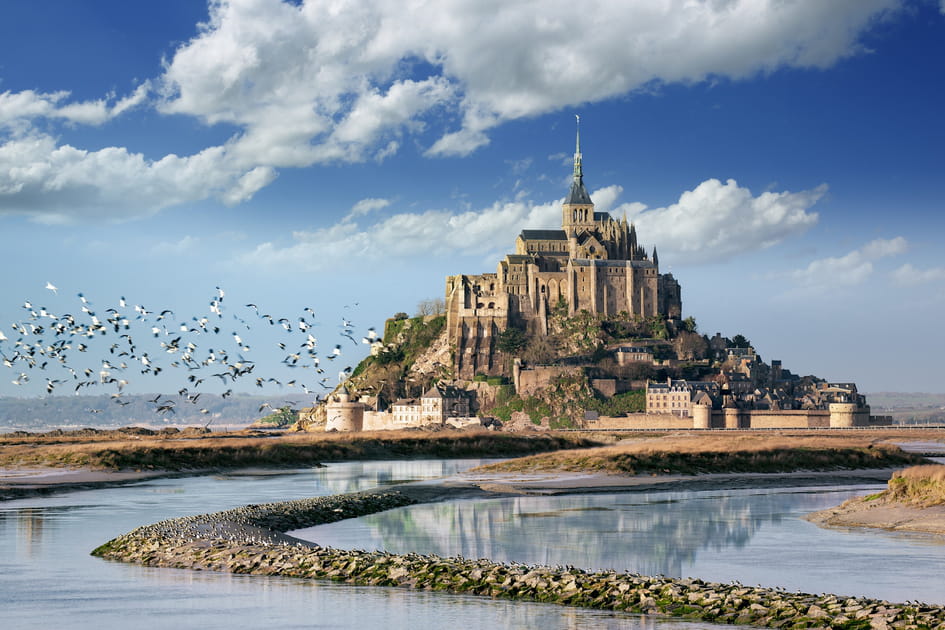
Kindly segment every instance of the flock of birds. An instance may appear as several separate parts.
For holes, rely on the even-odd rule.
[[[179,370],[181,378],[176,398],[162,394],[148,400],[156,413],[170,418],[178,404],[200,405],[202,384],[220,379],[223,399],[231,395],[238,383],[250,382],[257,387],[295,388],[319,401],[321,391],[334,389],[334,379],[326,373],[326,367],[343,355],[343,344],[373,344],[380,341],[373,327],[358,342],[353,322],[344,317],[338,329],[342,340],[321,356],[313,329],[317,326],[314,309],[306,307],[297,318],[278,317],[262,312],[255,303],[244,304],[240,312],[226,312],[225,291],[218,286],[208,301],[206,312],[180,317],[170,309],[150,309],[122,298],[106,308],[98,308],[82,293],[77,293],[77,312],[58,314],[27,299],[21,307],[28,315],[10,325],[10,336],[0,329],[0,354],[4,366],[14,371],[13,385],[22,386],[35,379],[44,378],[47,395],[65,391],[76,394],[96,388],[107,388],[115,405],[131,404],[122,397],[132,380],[165,374],[164,379]],[[251,335],[260,333],[260,326],[275,332],[277,353],[285,356],[278,365],[299,373],[296,378],[277,380],[272,364],[267,371],[261,368],[276,350],[272,349],[256,360]],[[338,373],[339,383],[351,376],[350,365]],[[58,297],[59,288],[48,282],[44,288]],[[210,413],[206,407],[199,407],[200,414]],[[263,402],[259,412],[272,405]]]

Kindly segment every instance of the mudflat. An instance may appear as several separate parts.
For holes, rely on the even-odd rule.
[[[921,532],[945,535],[945,505],[926,507],[919,507],[900,504],[875,504],[864,497],[858,497],[833,508],[812,513],[805,516],[807,520],[826,527],[840,527],[844,528],[859,527],[877,528],[891,530]]]

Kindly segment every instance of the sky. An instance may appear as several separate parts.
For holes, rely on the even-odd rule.
[[[12,327],[42,305],[52,314],[120,311],[147,335],[163,308],[175,311],[162,325],[208,316],[226,337],[241,333],[237,351],[258,364],[256,374],[289,380],[279,343],[295,348],[314,332],[323,358],[342,345],[326,372],[297,379],[333,379],[368,351],[358,340],[397,311],[413,314],[421,300],[442,296],[447,274],[492,272],[522,228],[559,228],[561,201],[568,190],[578,114],[585,182],[598,209],[634,221],[640,240],[682,284],[683,316],[694,316],[702,333],[747,336],[765,361],[779,358],[790,371],[859,384],[859,390],[945,392],[940,366],[945,350],[941,314],[945,308],[945,0],[640,0],[620,2],[441,0],[427,2],[242,0],[201,2],[35,0],[0,5],[0,231],[4,269],[0,302],[0,350],[9,358],[17,338],[35,341]],[[50,375],[15,364],[0,370],[0,396],[42,395]],[[157,381],[134,374],[128,392],[175,388],[187,371],[169,369]],[[289,319],[293,336],[266,321],[260,314]],[[300,316],[314,329],[298,331]],[[213,339],[203,330],[202,352]]]

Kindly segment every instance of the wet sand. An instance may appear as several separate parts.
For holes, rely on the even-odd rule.
[[[29,467],[23,468],[0,469],[0,501],[71,491],[127,484],[148,479],[180,475],[166,471],[119,471],[95,470],[86,467],[78,468]]]
[[[945,504],[928,507],[919,507],[896,503],[885,502],[881,499],[867,500],[862,496],[845,502],[839,506],[806,515],[807,520],[824,527],[849,528],[874,528],[898,531],[921,532],[945,536]]]

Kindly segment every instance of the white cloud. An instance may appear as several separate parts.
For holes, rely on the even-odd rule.
[[[679,264],[725,260],[741,253],[771,246],[790,236],[804,232],[818,222],[818,214],[809,210],[827,191],[825,184],[811,190],[798,192],[766,192],[756,197],[746,188],[740,187],[735,180],[730,179],[724,184],[715,178],[703,182],[693,190],[684,192],[676,203],[666,207],[644,210],[643,204],[629,204],[616,207],[616,213],[626,212],[636,225],[641,243],[657,244],[662,260]]]
[[[891,274],[894,281],[898,284],[907,286],[911,286],[941,281],[945,280],[945,267],[934,267],[926,269],[919,269],[908,263],[907,263],[894,270]]]
[[[244,200],[274,177],[274,171],[260,166],[245,172],[224,147],[211,147],[191,156],[181,157],[171,154],[155,161],[148,160],[141,154],[117,147],[108,147],[95,151],[87,151],[68,145],[57,145],[52,136],[34,133],[12,139],[0,146],[0,213],[32,215],[38,221],[49,223],[65,223],[85,217],[120,220],[154,213],[161,208],[206,198],[213,194],[230,203]]]
[[[145,82],[129,95],[111,104],[114,99],[113,94],[104,99],[76,102],[64,102],[71,95],[67,90],[50,93],[42,93],[31,90],[0,93],[0,129],[9,128],[22,130],[29,129],[30,121],[37,118],[61,119],[72,123],[94,125],[100,125],[117,116],[144,103],[150,91],[151,82]]]
[[[347,216],[347,218],[352,218],[368,214],[377,210],[379,210],[389,206],[391,202],[389,200],[380,198],[365,198],[355,203],[352,207],[350,212]]]
[[[247,200],[251,198],[256,192],[270,183],[278,176],[275,170],[270,167],[259,166],[241,176],[232,187],[223,194],[221,198],[227,205],[234,205]]]
[[[806,268],[772,276],[774,278],[784,278],[793,283],[796,288],[805,293],[823,293],[833,289],[855,286],[862,284],[873,275],[875,262],[879,259],[904,253],[908,247],[907,240],[900,236],[890,239],[877,239],[840,257],[829,257],[812,261]]]
[[[339,258],[373,264],[379,259],[461,255],[468,256],[493,255],[497,258],[513,249],[514,239],[522,228],[554,228],[560,226],[562,200],[540,203],[523,200],[495,203],[478,211],[452,212],[441,210],[397,213],[363,226],[354,219],[369,212],[351,213],[337,225],[314,231],[293,233],[293,244],[283,246],[270,242],[261,245],[247,255],[244,262],[260,265],[286,265],[308,271],[334,267]],[[627,210],[638,217],[637,225],[641,242],[658,244],[662,260],[674,263],[723,260],[776,242],[805,230],[816,222],[818,215],[806,211],[823,193],[824,188],[798,193],[765,193],[757,197],[731,180],[724,185],[716,180],[709,180],[680,196],[680,202],[669,207],[640,212],[644,204],[628,203],[616,207],[616,211]],[[608,186],[596,191],[591,195],[601,212],[614,206],[622,190],[619,186]],[[375,206],[380,200],[367,199],[355,205]]]
[[[227,123],[237,128],[229,142],[182,158],[172,154],[151,163],[119,146],[95,152],[55,145],[31,161],[33,171],[18,169],[23,178],[5,176],[6,197],[0,199],[0,211],[23,211],[51,217],[70,191],[79,196],[78,208],[116,214],[112,201],[132,190],[142,191],[142,203],[124,204],[124,216],[212,195],[236,204],[273,180],[275,169],[339,161],[383,160],[396,152],[407,134],[439,136],[427,149],[428,155],[464,155],[489,142],[489,131],[507,121],[628,94],[660,83],[690,83],[719,78],[741,79],[785,67],[826,67],[861,50],[858,38],[874,20],[899,6],[900,0],[836,0],[831,2],[643,0],[636,2],[550,0],[494,3],[459,0],[415,0],[408,9],[398,0],[370,0],[341,4],[326,0],[216,0],[210,3],[209,20],[165,61],[163,73],[128,96],[69,103],[67,92],[0,94],[0,129],[12,130],[1,149],[38,135],[31,122],[38,118],[99,125],[154,96],[160,113],[192,116],[208,124]],[[61,152],[69,153],[72,171],[92,171],[104,160],[128,180],[92,177],[79,188],[34,177]],[[194,187],[163,197],[163,184],[183,180]]]
[[[398,213],[363,227],[352,219],[353,213],[340,222],[330,227],[313,231],[292,233],[294,244],[283,247],[270,242],[263,243],[244,257],[244,262],[255,265],[287,266],[312,271],[335,267],[342,258],[349,265],[359,262],[371,265],[382,259],[458,255],[478,255],[496,250],[511,250],[515,235],[524,227],[560,225],[560,201],[538,205],[517,201],[495,204],[482,210],[453,213],[443,210],[430,210],[418,213]]]

